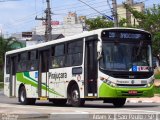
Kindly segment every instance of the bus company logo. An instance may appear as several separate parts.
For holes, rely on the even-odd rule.
[[[115,82],[122,84],[128,84],[130,82],[128,81],[122,81],[118,80]]]
[[[131,75],[128,77],[131,79],[135,78],[135,76]]]
[[[56,79],[54,80],[58,79],[67,78],[67,73],[53,73],[49,72],[49,76],[48,74],[49,79]]]
[[[130,82],[133,84],[136,82],[133,80]]]

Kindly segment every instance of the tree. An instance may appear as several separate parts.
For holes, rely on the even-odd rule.
[[[19,45],[19,47],[22,47],[22,43],[21,43],[16,40],[12,38],[4,39],[6,38],[0,37],[0,80],[2,83],[3,79],[3,72],[4,62],[5,54],[7,51],[15,49],[15,45],[14,47],[15,44]]]
[[[86,24],[89,25],[89,30],[94,30],[100,28],[104,28],[113,27],[114,25],[114,24],[112,21],[108,21],[106,18],[98,16],[99,17],[94,18],[91,18],[86,20]]]
[[[93,30],[101,28],[107,28],[114,27],[114,22],[112,21],[108,21],[105,17],[101,17],[99,16],[95,18],[91,18],[86,20],[86,24],[89,26],[89,30]],[[135,27],[133,26],[126,26],[127,20],[124,18],[120,20],[118,24],[119,24],[119,27]]]

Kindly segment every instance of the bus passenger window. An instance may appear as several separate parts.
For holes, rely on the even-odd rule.
[[[82,39],[79,40],[74,42],[68,43],[67,48],[66,64],[66,66],[77,66],[82,64],[83,52],[83,43]]]
[[[57,45],[53,47],[52,48],[52,56],[51,60],[52,62],[52,68],[57,68],[64,67],[65,53],[64,44],[61,44]]]

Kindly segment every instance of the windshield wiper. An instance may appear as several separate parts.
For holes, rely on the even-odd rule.
[[[139,47],[137,52],[136,56],[139,56],[141,50],[143,45],[143,41],[140,41]]]
[[[134,60],[139,56],[142,49],[143,43],[145,42],[141,41],[140,41],[137,52],[133,60]]]

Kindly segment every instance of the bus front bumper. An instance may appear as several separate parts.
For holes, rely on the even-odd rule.
[[[149,87],[133,87],[135,88],[131,87],[132,88],[126,87],[112,87],[106,84],[107,83],[102,83],[102,84],[99,89],[99,94],[98,94],[99,96],[97,97],[102,98],[131,98],[146,97],[152,97],[154,96],[153,85],[152,85]]]

